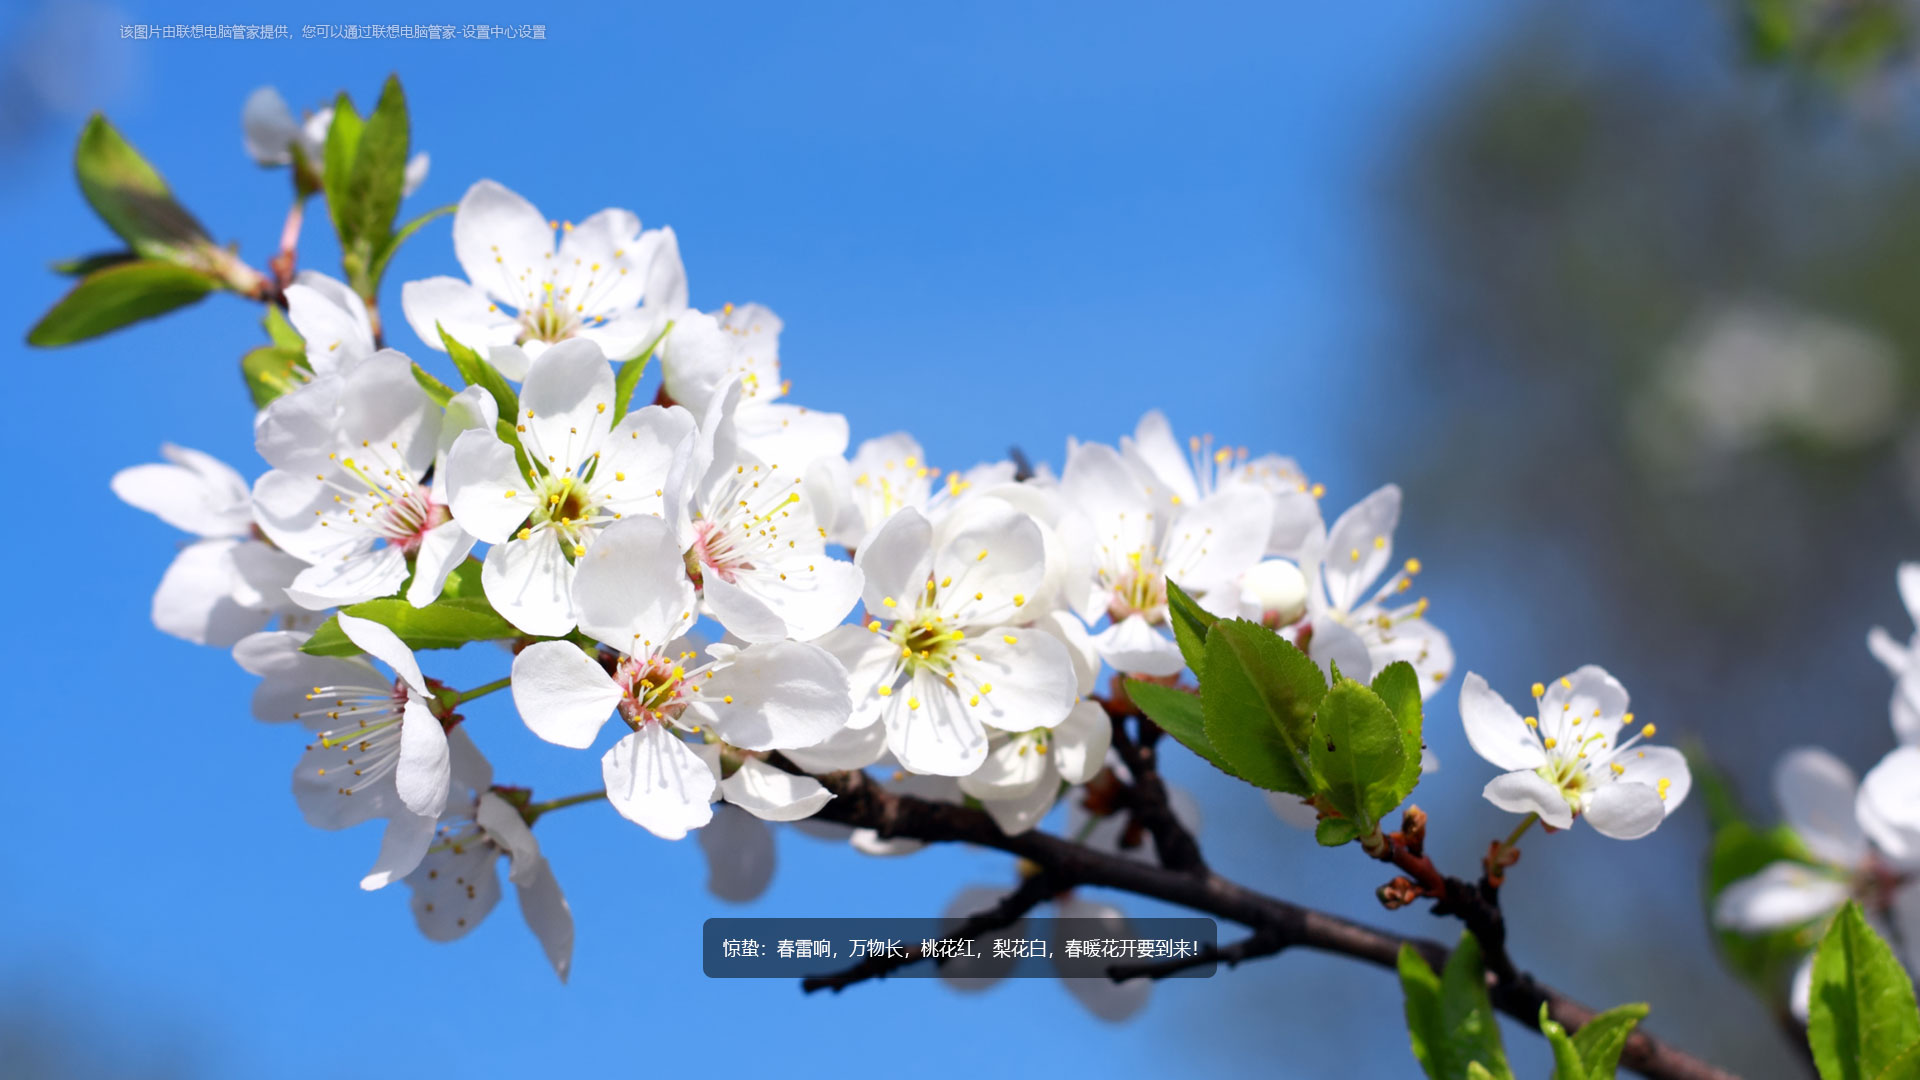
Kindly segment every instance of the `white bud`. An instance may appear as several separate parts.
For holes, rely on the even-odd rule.
[[[1243,591],[1259,605],[1263,622],[1275,626],[1289,625],[1297,621],[1306,613],[1307,583],[1300,569],[1291,561],[1271,559],[1259,563],[1247,571],[1240,580]]]

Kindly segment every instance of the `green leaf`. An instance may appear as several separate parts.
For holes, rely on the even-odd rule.
[[[272,343],[279,348],[305,353],[305,343],[300,334],[293,328],[277,305],[268,305],[263,321],[263,325]]]
[[[650,360],[660,343],[673,328],[673,322],[669,321],[658,336],[638,355],[622,363],[616,375],[615,400],[612,424],[617,425],[629,411],[634,392]]]
[[[1423,754],[1423,708],[1419,676],[1409,662],[1397,661],[1388,666],[1374,678],[1370,688],[1387,706],[1395,717],[1400,732],[1404,759],[1404,770],[1399,782],[1399,799],[1404,799],[1417,785],[1420,779]]]
[[[447,204],[428,211],[411,220],[389,236],[384,243],[377,248],[370,275],[376,284],[383,279],[387,267],[392,257],[405,242],[424,225],[440,217],[455,212],[458,204]]]
[[[444,408],[454,395],[455,391],[415,362],[411,367],[416,381],[437,405]]]
[[[1197,677],[1201,674],[1204,663],[1204,647],[1209,631],[1218,618],[1203,608],[1169,578],[1167,582],[1169,619],[1179,648],[1188,666]]]
[[[1233,773],[1260,787],[1306,797],[1315,793],[1316,785],[1308,745],[1311,740],[1313,716],[1327,690],[1323,674],[1305,654],[1263,626],[1243,620],[1218,620],[1207,634],[1201,679],[1205,735]]]
[[[267,345],[250,350],[242,358],[242,372],[255,408],[260,409],[302,384],[304,380],[297,372],[304,367],[304,352],[285,349],[274,345]]]
[[[135,253],[128,251],[115,251],[98,253],[53,263],[51,267],[55,272],[67,276],[81,277],[100,269],[129,262],[139,258]]]
[[[1555,1067],[1553,1080],[1587,1080],[1586,1070],[1578,1051],[1562,1025],[1550,1018],[1548,1005],[1543,1001],[1539,1013],[1539,1028],[1549,1042]]]
[[[455,340],[444,328],[436,324],[436,329],[451,359],[467,385],[480,385],[493,397],[498,408],[499,424],[503,440],[516,447],[520,446],[515,425],[519,410],[517,394],[506,380],[491,363],[475,351]]]
[[[1310,748],[1314,768],[1322,781],[1321,792],[1333,809],[1352,821],[1362,837],[1373,833],[1379,821],[1397,806],[1404,794],[1401,784],[1406,771],[1401,729],[1393,712],[1370,689],[1351,679],[1341,678],[1324,697],[1316,714]]]
[[[497,613],[486,600],[480,582],[481,562],[470,558],[450,574],[439,599],[424,608],[415,608],[402,597],[376,599],[342,609],[348,614],[376,621],[391,628],[408,646],[414,650],[456,648],[473,641],[519,638],[521,632]],[[303,646],[301,651],[314,655],[336,656],[353,655],[360,651],[339,629],[336,618],[329,617]]]
[[[378,261],[378,253],[388,247],[402,194],[410,138],[407,102],[397,76],[389,75],[374,109],[361,131],[344,190],[345,205],[339,212],[343,253],[352,256],[347,260],[350,276],[360,276],[362,296],[368,295],[377,281],[371,271]]]
[[[1484,1066],[1477,1062],[1470,1062],[1467,1067],[1466,1074],[1468,1080],[1498,1080],[1498,1078]]]
[[[1920,1076],[1920,1016],[1911,979],[1888,946],[1869,926],[1857,902],[1850,901],[1835,917],[1820,943],[1814,960],[1808,1033],[1809,1042],[1822,1080],[1887,1080]]]
[[[1128,697],[1152,720],[1177,741],[1229,775],[1237,775],[1208,740],[1205,730],[1203,705],[1199,695],[1190,691],[1127,678],[1123,684]]]
[[[1448,959],[1443,975],[1438,977],[1414,947],[1403,944],[1399,954],[1398,967],[1404,995],[1406,1019],[1414,1055],[1430,1080],[1455,1080],[1484,1074],[1497,1080],[1512,1080],[1497,1021],[1488,996],[1479,944],[1470,933],[1465,933]]]
[[[1649,1013],[1649,1007],[1645,1002],[1620,1005],[1599,1014],[1579,1029],[1573,1037],[1573,1044],[1586,1070],[1585,1080],[1613,1080],[1617,1072],[1619,1059],[1634,1028]]]
[[[1363,835],[1357,823],[1347,818],[1324,818],[1316,823],[1315,832],[1316,841],[1323,846],[1339,846],[1357,839]]]
[[[327,199],[329,214],[344,253],[350,246],[353,209],[349,195],[349,187],[363,127],[363,123],[349,96],[343,91],[337,96],[323,153],[322,172],[322,185]]]
[[[192,304],[217,287],[219,281],[196,270],[170,262],[145,259],[111,265],[88,274],[32,327],[26,341],[35,346],[59,346],[93,338],[124,326]]]
[[[75,172],[83,194],[105,223],[139,255],[146,258],[199,264],[201,253],[212,245],[200,224],[176,201],[160,173],[100,114],[95,112],[84,129],[75,153]]]

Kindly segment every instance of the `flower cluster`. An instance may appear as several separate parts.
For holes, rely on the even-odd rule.
[[[1453,647],[1412,592],[1421,564],[1393,554],[1402,492],[1386,485],[1327,523],[1318,486],[1290,459],[1176,435],[1157,411],[1114,444],[1070,441],[1060,469],[1004,460],[943,472],[905,432],[850,443],[848,418],[795,403],[780,364],[781,319],[759,304],[693,308],[676,234],[618,208],[558,222],[506,187],[486,179],[469,188],[452,217],[453,274],[404,284],[404,325],[460,373],[458,391],[387,341],[370,291],[290,264],[277,295],[297,344],[286,386],[267,396],[252,425],[265,470],[252,480],[204,454],[176,447],[113,478],[116,494],[196,536],[169,567],[152,604],[157,627],[189,641],[224,647],[260,682],[253,715],[307,729],[291,787],[308,822],[332,830],[380,820],[385,830],[363,888],[406,882],[421,931],[436,941],[462,936],[498,899],[497,859],[506,858],[525,918],[563,979],[571,966],[572,916],[532,831],[548,811],[604,798],[623,817],[669,841],[699,830],[719,894],[738,900],[765,887],[772,851],[763,822],[806,823],[834,800],[823,776],[855,769],[925,798],[978,805],[1009,835],[1036,828],[1070,791],[1077,833],[1110,832],[1115,850],[1140,848],[1107,790],[1127,775],[1097,683],[1102,672],[1174,688],[1190,665],[1175,629],[1177,596],[1220,618],[1254,622],[1349,683],[1411,668],[1425,700],[1453,674]],[[1525,718],[1469,673],[1459,703],[1473,748],[1505,771],[1486,797],[1559,829],[1581,816],[1612,837],[1647,834],[1686,796],[1690,774],[1676,752],[1645,745],[1618,681],[1592,666],[1540,687]],[[501,688],[533,734],[560,747],[600,749],[599,790],[547,801],[495,780],[459,710]],[[304,200],[328,146],[328,111],[299,124],[270,90],[247,104],[247,145],[261,164],[292,164]],[[418,652],[472,642],[511,646],[506,677],[463,692],[425,675]],[[917,845],[855,829],[854,848],[889,855]],[[1910,653],[1878,643],[1906,691]]]

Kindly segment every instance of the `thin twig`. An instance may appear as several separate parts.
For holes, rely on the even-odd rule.
[[[1158,772],[1155,742],[1159,733],[1151,721],[1138,714],[1129,703],[1114,699],[1098,699],[1108,712],[1113,730],[1112,743],[1131,773],[1132,807],[1139,822],[1153,836],[1157,853],[1163,865],[1170,869],[1193,873],[1206,873],[1207,866],[1196,839],[1174,815],[1164,782]],[[1136,742],[1126,729],[1129,716],[1142,727],[1142,738]]]
[[[969,916],[958,928],[942,937],[943,941],[967,941],[1018,922],[1035,907],[1065,890],[1044,871],[1026,878],[1016,890],[1004,897],[992,907]],[[823,989],[838,992],[851,985],[871,979],[884,978],[894,971],[924,959],[924,947],[916,944],[898,955],[868,957],[838,973],[808,977],[802,980],[802,991],[810,993]]]
[[[1173,976],[1183,971],[1213,963],[1233,968],[1243,961],[1274,955],[1287,947],[1287,942],[1277,935],[1264,930],[1257,930],[1246,938],[1227,946],[1211,946],[1194,956],[1142,963],[1110,965],[1107,969],[1107,976],[1115,982],[1123,982],[1133,978],[1144,977],[1156,980]]]

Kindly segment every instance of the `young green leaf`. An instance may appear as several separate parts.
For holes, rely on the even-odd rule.
[[[1207,633],[1201,679],[1205,735],[1232,773],[1260,787],[1306,797],[1315,792],[1315,776],[1309,750],[1314,714],[1327,690],[1320,669],[1294,646],[1259,624],[1237,620],[1218,620]]]
[[[1884,940],[1871,928],[1857,902],[1850,901],[1834,918],[1818,947],[1813,965],[1808,1038],[1822,1080],[1877,1080],[1920,1076],[1920,1016],[1911,979]]]
[[[1400,779],[1400,799],[1404,799],[1419,783],[1423,753],[1423,708],[1419,678],[1411,664],[1405,661],[1395,661],[1376,675],[1371,685],[1372,690],[1394,714],[1400,731],[1405,762],[1403,775]]]
[[[1201,674],[1204,662],[1204,645],[1209,631],[1218,618],[1203,608],[1185,591],[1169,578],[1167,585],[1169,621],[1172,626],[1176,642],[1188,666],[1197,677]]]
[[[1572,1041],[1587,1072],[1584,1080],[1613,1080],[1617,1072],[1619,1059],[1634,1028],[1649,1013],[1649,1006],[1643,1002],[1617,1006],[1597,1015],[1574,1034]]]
[[[1349,818],[1325,818],[1316,823],[1315,834],[1316,841],[1323,846],[1339,846],[1357,840],[1363,835],[1358,824]]]
[[[635,390],[659,344],[673,328],[673,322],[669,321],[658,336],[639,354],[623,362],[617,370],[612,424],[617,425],[629,411]]]
[[[1479,944],[1470,933],[1465,933],[1446,963],[1444,973],[1438,977],[1411,944],[1401,946],[1398,963],[1405,1004],[1405,1013],[1414,1054],[1430,1080],[1457,1080],[1482,1074],[1498,1080],[1512,1080],[1497,1021],[1488,996]]]
[[[481,582],[482,563],[471,557],[450,572],[439,599],[424,608],[415,608],[403,598],[387,598],[368,601],[345,608],[346,613],[379,622],[394,630],[409,647],[416,649],[455,648],[472,641],[518,638],[520,632],[497,613],[486,600]],[[338,627],[337,620],[330,617],[301,648],[312,655],[354,655],[359,651]]]
[[[250,350],[242,358],[242,373],[255,409],[261,409],[298,386],[304,381],[296,372],[304,366],[304,352],[285,349],[272,344]]]
[[[517,394],[496,368],[477,352],[454,339],[444,328],[436,324],[436,329],[452,361],[467,385],[480,385],[493,397],[497,406],[502,438],[515,446],[519,445],[515,425],[519,409]]]
[[[1388,706],[1366,686],[1344,677],[1321,699],[1309,748],[1315,771],[1322,780],[1320,791],[1333,808],[1352,821],[1360,836],[1372,834],[1378,822],[1397,806],[1404,794],[1400,785],[1407,771],[1400,724]]]
[[[1127,695],[1144,713],[1177,741],[1229,775],[1237,775],[1208,740],[1205,730],[1203,705],[1199,696],[1189,691],[1131,679],[1126,679],[1124,685]]]
[[[412,366],[415,381],[424,389],[435,404],[444,408],[454,395],[455,391],[415,362]]]
[[[29,330],[27,343],[44,347],[64,345],[90,339],[138,321],[164,314],[202,299],[219,284],[216,279],[198,271],[171,262],[149,259],[114,264],[88,274]]]
[[[380,251],[387,247],[402,195],[410,140],[408,107],[398,77],[390,75],[374,108],[360,134],[345,188],[346,206],[341,209],[339,220],[345,223],[342,233],[343,249],[350,246],[360,266],[368,273],[370,282],[378,284],[370,273]]]
[[[138,256],[130,250],[98,253],[53,263],[51,267],[56,273],[66,276],[83,277],[97,270],[135,260]]]
[[[1542,1033],[1548,1040],[1555,1066],[1553,1080],[1587,1080],[1587,1071],[1573,1042],[1567,1035],[1563,1026],[1550,1018],[1548,1003],[1542,1002],[1539,1012],[1539,1026]]]
[[[304,353],[305,343],[300,334],[295,330],[277,305],[267,305],[263,324],[272,343],[281,348]]]
[[[336,99],[323,153],[322,184],[327,200],[329,213],[343,252],[350,247],[354,220],[349,187],[363,127],[363,123],[349,96],[343,90]]]
[[[377,246],[370,274],[371,280],[377,284],[382,280],[392,257],[405,242],[423,226],[438,218],[457,211],[457,204],[447,204],[428,211],[412,219],[395,231],[381,244]]]
[[[75,169],[83,195],[105,223],[141,257],[200,265],[202,253],[212,245],[201,225],[176,201],[160,173],[100,114],[95,112],[84,129],[75,153]]]

